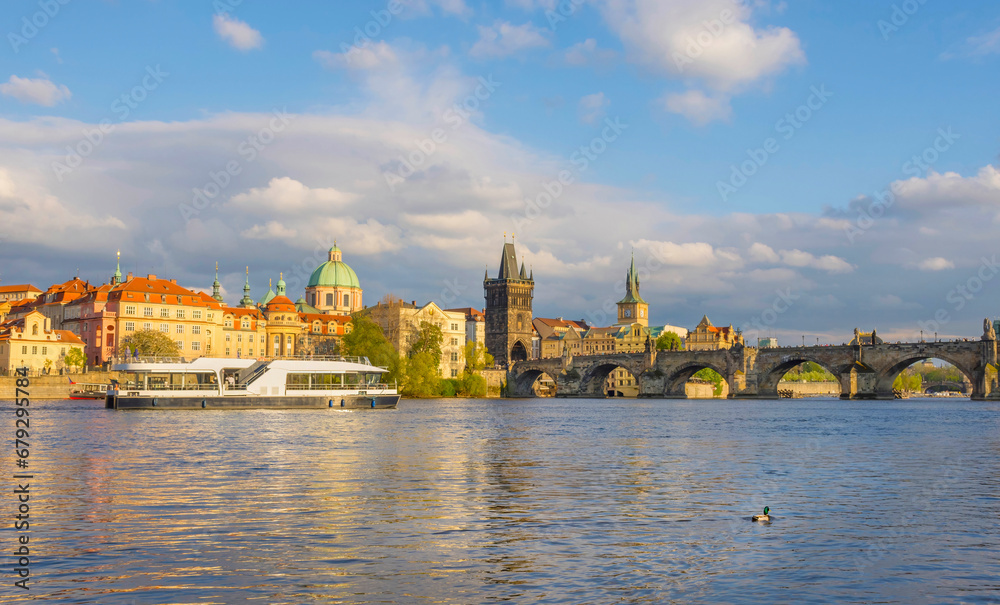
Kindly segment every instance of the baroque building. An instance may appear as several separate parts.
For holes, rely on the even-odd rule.
[[[508,366],[517,361],[528,359],[532,350],[533,330],[532,300],[534,287],[533,272],[529,275],[526,271],[523,261],[518,272],[514,244],[505,242],[497,278],[491,280],[487,272],[484,278],[485,313],[485,338],[487,349],[499,365]]]
[[[457,378],[465,368],[466,314],[461,310],[442,310],[434,301],[418,307],[415,300],[409,304],[395,299],[385,303],[380,302],[375,306],[364,310],[382,330],[387,339],[400,355],[408,355],[413,342],[418,340],[422,322],[439,327],[442,334],[440,372],[442,378]]]
[[[342,251],[335,245],[328,251],[329,259],[314,270],[305,289],[306,297],[306,303],[322,313],[351,314],[363,308],[362,299],[363,292],[357,275],[353,269],[342,260]]]

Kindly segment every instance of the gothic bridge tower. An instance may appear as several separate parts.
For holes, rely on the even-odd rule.
[[[507,366],[514,362],[531,358],[533,332],[532,323],[532,304],[534,284],[533,272],[529,275],[526,271],[523,259],[519,272],[517,266],[514,244],[505,241],[497,279],[490,279],[487,272],[484,278],[485,312],[485,339],[488,352],[492,355],[497,363]]]

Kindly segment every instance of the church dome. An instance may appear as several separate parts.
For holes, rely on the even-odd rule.
[[[335,245],[329,250],[329,260],[316,268],[310,277],[307,287],[348,287],[361,288],[357,275],[353,269],[341,260],[342,254],[340,249]]]

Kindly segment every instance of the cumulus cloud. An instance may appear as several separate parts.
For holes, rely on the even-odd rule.
[[[683,116],[696,125],[702,126],[714,121],[720,120],[727,121],[732,118],[732,110],[728,97],[724,95],[710,96],[699,90],[691,90],[684,93],[674,94],[668,94],[663,100],[665,108],[669,111]]]
[[[12,97],[24,103],[34,104],[51,107],[63,101],[70,99],[72,95],[69,89],[64,85],[58,85],[54,83],[46,76],[35,78],[21,78],[12,74],[7,83],[0,84],[0,94]]]
[[[611,62],[615,58],[616,54],[613,50],[600,48],[595,38],[589,38],[584,41],[576,44],[567,49],[563,55],[563,61],[569,65],[579,67],[591,65],[604,65]]]
[[[481,58],[493,58],[506,57],[530,49],[548,46],[549,42],[542,30],[530,23],[531,22],[516,26],[509,22],[497,21],[491,26],[479,26],[479,39],[472,47],[469,52],[470,56]]]
[[[582,97],[579,102],[579,111],[580,119],[583,123],[592,124],[600,120],[605,116],[607,107],[612,103],[606,97],[603,92],[599,92]]]
[[[940,271],[948,269],[952,269],[955,267],[954,263],[942,257],[934,257],[925,259],[917,263],[916,267],[923,271]]]
[[[213,18],[213,27],[218,36],[232,47],[242,51],[247,51],[262,48],[264,40],[259,31],[251,27],[247,23],[227,14],[215,14]]]
[[[326,68],[346,68],[356,70],[373,70],[398,63],[398,57],[394,49],[383,41],[379,42],[365,47],[352,46],[347,52],[337,53],[325,50],[318,50],[313,53],[313,58]]]
[[[687,78],[697,78],[719,91],[737,90],[782,72],[790,66],[805,63],[805,55],[797,34],[785,27],[758,28],[751,24],[755,3],[737,3],[730,0],[675,0],[668,2],[657,0],[600,0],[604,18],[621,39],[635,60],[672,75]]]
[[[228,202],[235,210],[299,215],[304,213],[323,212],[332,212],[347,205],[356,199],[356,195],[340,191],[334,188],[310,188],[300,182],[288,177],[272,178],[266,187],[253,188],[246,192],[235,195]]]

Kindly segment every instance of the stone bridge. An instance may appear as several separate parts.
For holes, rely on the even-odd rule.
[[[624,368],[636,377],[640,397],[685,398],[684,384],[699,370],[710,367],[728,382],[730,398],[778,398],[778,383],[787,371],[804,362],[815,362],[838,378],[843,399],[894,399],[892,386],[898,374],[914,363],[931,357],[947,361],[963,372],[972,384],[972,399],[1000,398],[997,386],[997,343],[991,327],[980,340],[863,345],[815,346],[760,349],[740,346],[718,351],[655,351],[648,346],[645,352],[587,356],[570,356],[516,362],[508,371],[507,392],[510,397],[533,397],[532,384],[544,374],[554,380],[557,397],[604,397],[606,377],[616,368]]]

